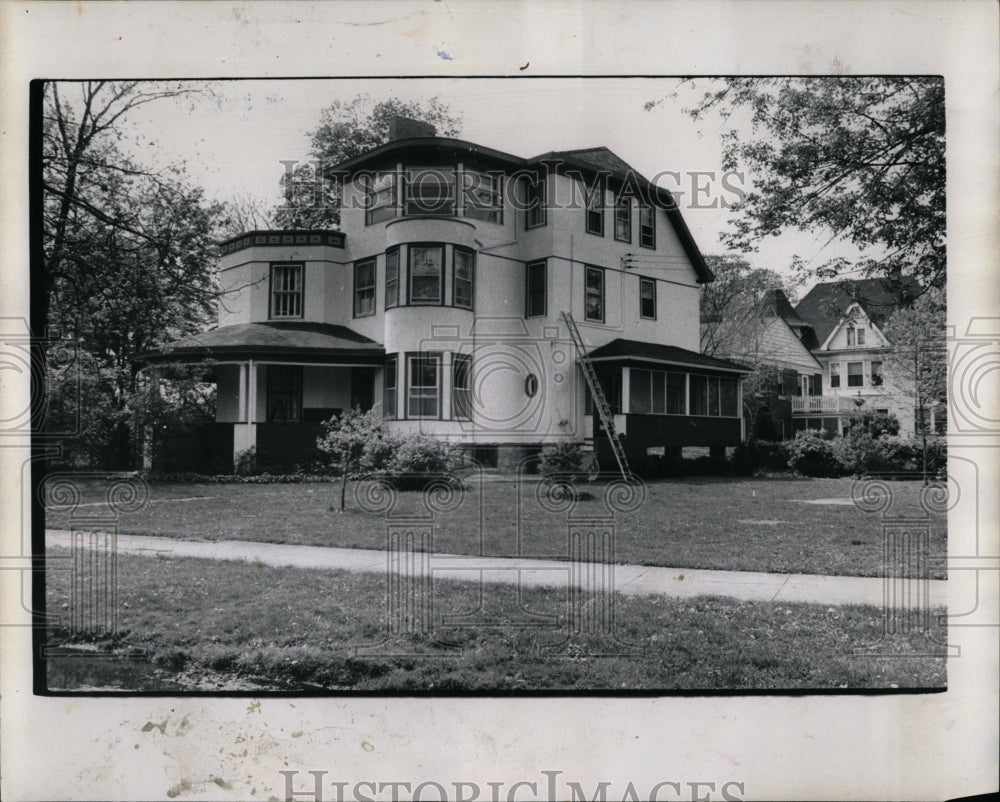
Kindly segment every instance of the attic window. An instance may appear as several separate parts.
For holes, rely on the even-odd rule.
[[[850,326],[847,330],[847,346],[862,346],[866,344],[866,333],[865,329],[860,327]]]

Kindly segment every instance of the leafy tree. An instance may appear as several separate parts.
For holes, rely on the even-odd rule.
[[[317,439],[317,448],[328,455],[333,465],[341,470],[342,476],[340,502],[340,511],[344,511],[346,504],[346,490],[349,477],[359,472],[365,464],[366,455],[371,451],[382,452],[379,444],[392,436],[383,425],[380,411],[377,407],[365,412],[355,409],[332,418],[324,424],[325,431],[323,436]]]
[[[147,168],[130,156],[126,122],[129,113],[150,102],[181,98],[192,92],[183,86],[129,82],[87,82],[78,85],[46,84],[43,102],[43,265],[43,315],[50,334],[63,338],[61,349],[52,348],[48,356],[49,390],[60,403],[67,401],[82,378],[90,399],[79,414],[92,422],[82,433],[95,441],[78,451],[105,455],[98,460],[108,467],[129,462],[129,400],[136,391],[137,371],[130,359],[136,354],[203,327],[211,312],[216,295],[212,256],[221,206],[206,203],[201,190],[188,184],[182,168]]]
[[[917,430],[922,439],[924,480],[927,480],[928,460],[929,408],[944,403],[947,391],[946,314],[946,297],[944,289],[932,288],[916,299],[912,305],[898,309],[886,324],[885,333],[891,344],[891,349],[885,359],[887,376],[891,371],[897,393],[906,401],[912,404],[915,410]]]
[[[767,290],[782,289],[790,298],[795,296],[792,283],[773,270],[753,267],[744,257],[725,255],[706,255],[705,260],[715,276],[715,280],[702,286],[700,300],[701,334],[701,350],[708,355],[733,355],[741,350],[760,318],[762,301]]]
[[[774,362],[784,355],[775,351],[775,341],[768,336],[769,312],[764,306],[765,294],[770,290],[780,289],[790,298],[794,297],[794,288],[789,280],[772,270],[754,267],[742,256],[708,255],[704,258],[715,275],[715,280],[703,286],[700,299],[701,329],[701,345],[703,353],[737,361],[752,370],[743,379],[744,414],[748,420],[751,439],[777,440],[777,434],[770,416],[770,410],[756,401],[757,397],[781,392],[781,371]],[[762,411],[766,411],[769,436],[757,436],[757,420]]]
[[[753,250],[761,239],[792,228],[812,233],[823,231],[850,242],[870,255],[854,266],[871,276],[899,271],[916,276],[924,286],[943,286],[945,273],[945,116],[943,80],[935,77],[726,78],[687,112],[699,122],[715,111],[726,121],[749,114],[752,136],[733,128],[724,135],[723,169],[748,171],[754,188],[734,206],[733,228],[722,239],[731,249]],[[816,277],[834,278],[846,268],[844,260],[833,260],[812,271]],[[799,261],[796,266],[805,273],[807,267]]]
[[[323,170],[386,143],[389,139],[390,120],[398,115],[434,124],[438,136],[456,136],[460,131],[459,122],[436,97],[424,103],[403,101],[396,98],[375,102],[366,94],[347,101],[336,100],[321,112],[319,124],[311,134],[310,163],[288,163],[288,169],[281,181],[284,199],[275,212],[275,223],[282,228],[339,228],[340,221],[339,208],[340,191],[336,181],[327,177]]]

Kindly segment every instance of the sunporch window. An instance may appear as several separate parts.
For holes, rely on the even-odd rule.
[[[501,175],[476,171],[465,168],[462,172],[462,212],[464,216],[496,223],[502,223],[502,206]]]
[[[397,194],[397,178],[395,172],[377,172],[367,178],[366,182],[367,204],[365,222],[369,225],[396,217],[398,213]]]

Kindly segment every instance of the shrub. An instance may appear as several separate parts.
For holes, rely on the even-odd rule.
[[[778,439],[777,431],[774,425],[770,409],[767,405],[761,405],[753,422],[751,438],[755,441],[759,440],[770,441],[774,441]]]
[[[842,470],[836,449],[829,436],[825,433],[812,430],[805,430],[797,433],[796,437],[788,445],[788,462],[790,467],[802,474],[808,476],[836,476],[841,474]]]
[[[257,465],[257,459],[256,448],[252,446],[248,448],[237,453],[234,459],[234,474],[238,476],[249,476],[254,475],[260,472]]]
[[[894,414],[862,408],[852,413],[847,423],[847,436],[866,434],[875,440],[885,436],[894,436],[899,433],[900,425],[899,420]]]
[[[388,459],[384,468],[380,471],[389,477],[399,489],[423,486],[429,480],[440,476],[451,477],[461,464],[461,452],[459,447],[436,438],[420,434],[398,437],[391,445],[386,441],[378,452]]]
[[[543,451],[540,463],[540,472],[545,476],[559,476],[578,481],[583,475],[584,452],[583,444],[579,442],[558,443],[554,448]]]

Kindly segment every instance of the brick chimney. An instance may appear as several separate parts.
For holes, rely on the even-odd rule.
[[[430,123],[401,116],[393,116],[389,122],[389,141],[413,138],[426,137],[434,137],[436,134],[436,128]]]

